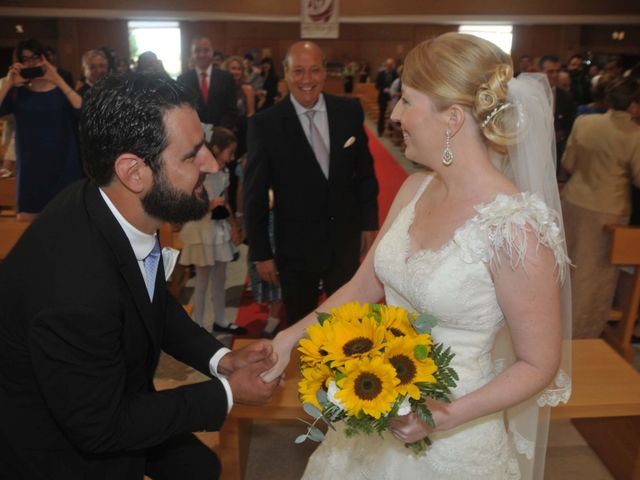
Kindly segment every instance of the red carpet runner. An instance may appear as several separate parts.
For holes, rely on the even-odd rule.
[[[378,198],[379,208],[379,224],[382,225],[396,194],[407,175],[391,155],[370,130],[365,127],[369,140],[369,147],[374,159],[374,166],[379,185],[379,194]],[[259,337],[268,315],[267,307],[255,304],[250,291],[245,289],[242,296],[235,323],[248,328],[248,337]]]

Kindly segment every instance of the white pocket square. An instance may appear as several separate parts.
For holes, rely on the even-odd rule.
[[[169,280],[170,277],[175,267],[180,251],[176,249],[169,247],[162,247],[162,255],[165,272],[165,280]]]
[[[343,146],[343,148],[347,148],[351,146],[351,145],[355,143],[356,139],[354,136],[350,136],[352,137],[349,137]]]

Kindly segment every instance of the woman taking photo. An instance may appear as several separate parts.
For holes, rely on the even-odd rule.
[[[0,115],[13,114],[15,118],[17,191],[17,210],[20,220],[32,220],[58,192],[81,176],[81,170],[77,136],[76,116],[82,104],[82,99],[64,80],[46,59],[42,45],[37,40],[26,40],[18,44],[14,52],[14,61],[0,88]]]

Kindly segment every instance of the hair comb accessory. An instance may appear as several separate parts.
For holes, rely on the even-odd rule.
[[[487,116],[481,124],[482,128],[485,128],[497,114],[506,109],[512,106],[512,102],[507,102],[494,108]]]

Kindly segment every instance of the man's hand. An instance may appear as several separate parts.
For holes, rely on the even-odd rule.
[[[279,284],[277,271],[273,258],[268,260],[256,262],[256,269],[260,277],[265,281],[272,284],[277,285]]]
[[[365,256],[373,244],[376,237],[377,231],[362,231],[361,236],[361,244],[360,255]]]
[[[258,362],[251,363],[242,368],[236,370],[229,376],[228,380],[233,394],[234,402],[250,405],[261,405],[266,403],[270,400],[274,390],[281,382],[281,377],[275,378],[272,382],[268,383],[264,382],[260,375],[265,371],[273,367],[275,363],[272,357]]]
[[[274,352],[270,341],[266,340],[259,340],[240,349],[234,350],[228,353],[221,358],[218,364],[218,372],[223,375],[229,376],[236,371],[255,363],[268,362],[272,365],[269,368],[277,363],[277,356]]]

